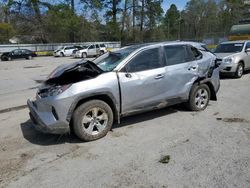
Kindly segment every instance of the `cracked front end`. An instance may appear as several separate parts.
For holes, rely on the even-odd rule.
[[[67,116],[69,103],[71,102],[70,98],[61,98],[57,96],[55,97],[46,97],[42,98],[38,94],[35,101],[28,100],[27,103],[28,106],[30,111],[30,117],[34,125],[34,126],[37,130],[45,133],[62,134],[66,133],[70,131],[69,123],[66,119]]]

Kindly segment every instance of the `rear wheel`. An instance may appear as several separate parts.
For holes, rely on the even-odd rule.
[[[87,55],[84,51],[82,54],[82,58],[86,58],[87,56]]]
[[[100,51],[100,56],[104,54],[104,51]]]
[[[205,84],[201,84],[201,85],[196,84],[192,87],[188,103],[188,108],[193,111],[199,111],[204,110],[207,106],[209,102],[210,98],[210,91],[209,87]]]
[[[73,115],[73,128],[74,132],[81,140],[86,141],[91,141],[96,140],[105,136],[111,128],[113,123],[113,114],[112,110],[108,104],[103,101],[99,100],[91,100],[79,106],[75,111]]]
[[[236,79],[237,78],[241,78],[243,74],[244,70],[244,68],[243,63],[240,62],[237,67],[235,74]]]
[[[30,60],[32,59],[32,56],[30,55],[26,58]]]

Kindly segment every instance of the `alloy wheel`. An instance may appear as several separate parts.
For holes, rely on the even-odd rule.
[[[209,99],[208,98],[208,91],[206,89],[202,88],[201,88],[197,90],[195,97],[195,104],[197,107],[197,108],[201,109],[205,107],[206,106]]]
[[[106,111],[98,107],[95,107],[91,109],[83,116],[82,123],[82,127],[88,134],[92,135],[96,135],[100,133],[106,128],[108,121],[108,115]]]

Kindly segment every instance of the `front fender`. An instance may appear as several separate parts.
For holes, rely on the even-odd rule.
[[[114,114],[119,123],[120,121],[120,107],[119,103],[116,99],[114,95],[110,92],[106,91],[108,92],[99,92],[91,94],[83,95],[79,96],[74,100],[69,109],[66,120],[69,122],[71,121],[72,116],[74,112],[74,111],[79,104],[80,103],[90,100],[97,99],[104,100],[106,102],[105,100],[109,100],[111,101],[107,103],[113,102],[111,107],[113,110],[115,114]]]

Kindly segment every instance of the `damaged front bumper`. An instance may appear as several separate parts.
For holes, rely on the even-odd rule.
[[[45,133],[58,134],[64,134],[70,131],[70,128],[68,123],[61,121],[58,118],[55,111],[51,107],[51,111],[40,111],[37,109],[37,105],[35,101],[32,101],[28,100],[27,103],[30,112],[29,114],[35,128],[36,129],[41,132]]]

